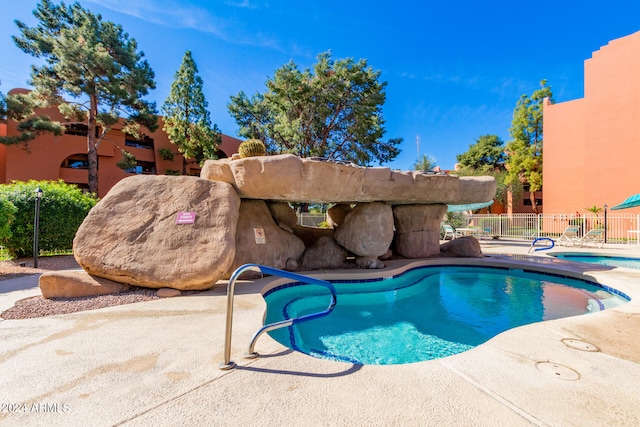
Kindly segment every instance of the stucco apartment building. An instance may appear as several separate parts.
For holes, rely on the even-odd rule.
[[[71,125],[66,127],[66,134],[57,137],[51,134],[44,134],[31,141],[27,145],[21,144],[7,146],[0,144],[0,183],[8,183],[14,180],[23,181],[34,180],[56,180],[61,179],[67,183],[76,184],[82,188],[88,188],[87,131],[86,126]],[[159,117],[159,128],[154,132],[144,129],[139,139],[115,129],[110,131],[98,148],[98,196],[102,197],[121,179],[136,174],[155,174],[159,175],[181,173],[183,169],[183,156],[179,154],[175,145],[171,144],[166,133],[162,129],[162,117]],[[222,134],[222,141],[218,151],[219,158],[231,157],[238,149],[241,140]],[[137,166],[126,171],[115,165],[123,158],[121,149],[133,154],[138,162]],[[0,124],[0,135],[17,135],[17,123],[10,120],[8,124]],[[50,108],[37,112],[47,114],[55,120],[65,121],[56,108]],[[200,166],[194,162],[187,162],[187,175],[200,175]],[[161,154],[163,149],[169,150],[174,154],[172,160],[165,160]]]
[[[585,208],[611,206],[620,203],[633,194],[640,193],[640,31],[628,36],[613,40],[595,52],[584,64],[584,98],[553,104],[545,103],[544,107],[543,188],[545,213],[585,212]],[[640,213],[640,208],[626,209],[623,213]]]

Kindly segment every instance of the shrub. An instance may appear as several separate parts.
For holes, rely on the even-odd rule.
[[[461,212],[446,212],[445,214],[444,221],[450,225],[454,228],[466,227],[467,223],[467,220],[465,215]]]
[[[39,181],[31,180],[27,182],[21,182],[15,181],[10,184],[0,185],[0,197],[9,201],[15,208],[14,218],[10,225],[10,235],[6,240],[5,246],[11,256],[19,258],[33,256],[34,221],[35,207],[35,189],[39,187],[43,190],[43,196],[41,200],[39,220],[39,250],[47,251],[67,250],[71,248],[77,230],[90,210],[98,202],[94,196],[84,194],[77,186],[67,184],[62,181]]]
[[[9,238],[12,235],[11,230],[11,225],[14,219],[17,208],[4,196],[0,195],[0,246],[6,246]]]

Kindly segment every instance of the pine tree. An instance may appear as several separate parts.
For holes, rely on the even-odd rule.
[[[88,174],[89,192],[98,192],[98,147],[112,128],[122,124],[121,131],[138,137],[141,125],[153,132],[157,127],[156,104],[142,99],[155,87],[154,74],[144,57],[144,53],[137,51],[137,43],[126,34],[120,25],[107,21],[83,8],[77,3],[67,7],[63,2],[58,7],[48,0],[42,0],[33,12],[39,23],[34,27],[29,27],[20,21],[16,21],[22,37],[12,37],[17,46],[26,53],[45,60],[44,65],[32,67],[30,84],[35,88],[30,95],[43,106],[56,105],[67,120],[66,124],[86,124],[88,128],[87,140],[89,169]],[[64,95],[70,97],[71,101],[64,100]],[[124,125],[119,119],[124,116]]]
[[[164,115],[164,125],[163,129],[168,135],[171,142],[177,146],[178,150],[183,156],[183,174],[186,174],[186,159],[193,159],[202,165],[205,160],[217,158],[217,150],[221,141],[220,132],[216,124],[211,124],[210,115],[207,109],[208,104],[203,93],[203,80],[198,74],[197,67],[189,50],[183,56],[181,66],[175,74],[169,95],[162,106],[162,111]]]

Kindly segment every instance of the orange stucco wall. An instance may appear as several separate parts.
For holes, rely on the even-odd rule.
[[[62,179],[66,182],[85,186],[88,182],[88,171],[84,169],[77,169],[61,166],[68,157],[77,154],[87,154],[87,136],[77,136],[66,134],[57,137],[50,134],[42,134],[27,145],[22,144],[7,146],[0,145],[0,183],[7,183],[13,180],[26,181],[31,179],[40,180],[55,180]],[[171,144],[166,133],[162,130],[163,124],[160,116],[158,129],[153,133],[145,129],[141,132],[153,139],[153,148],[138,148],[126,145],[124,134],[118,130],[111,130],[98,148],[98,196],[102,197],[121,179],[133,175],[117,167],[116,163],[122,159],[120,148],[133,154],[139,162],[145,162],[155,168],[155,174],[165,174],[169,170],[182,171],[183,157],[178,153],[175,145]],[[222,134],[222,142],[219,148],[222,157],[229,157],[236,152],[241,140]],[[38,112],[49,115],[55,120],[64,121],[56,107]],[[160,148],[169,148],[174,154],[173,160],[163,160],[159,153]],[[7,136],[17,134],[17,122],[10,121],[6,127]],[[187,174],[199,175],[200,167],[194,163],[189,163]]]
[[[584,213],[586,208],[594,206],[614,206],[640,190],[640,31],[631,35],[615,40],[593,53],[592,58],[585,60],[584,88],[585,97],[581,99],[544,106],[543,188],[546,213],[577,212]],[[640,213],[640,207],[621,211],[627,213]]]

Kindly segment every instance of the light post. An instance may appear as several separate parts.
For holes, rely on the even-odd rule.
[[[608,207],[606,203],[604,205],[604,243],[607,243],[607,209]]]
[[[33,255],[34,257],[34,268],[38,268],[38,254],[39,250],[38,246],[39,230],[39,221],[40,205],[43,192],[39,187],[34,190],[35,196],[35,204],[34,227]]]

